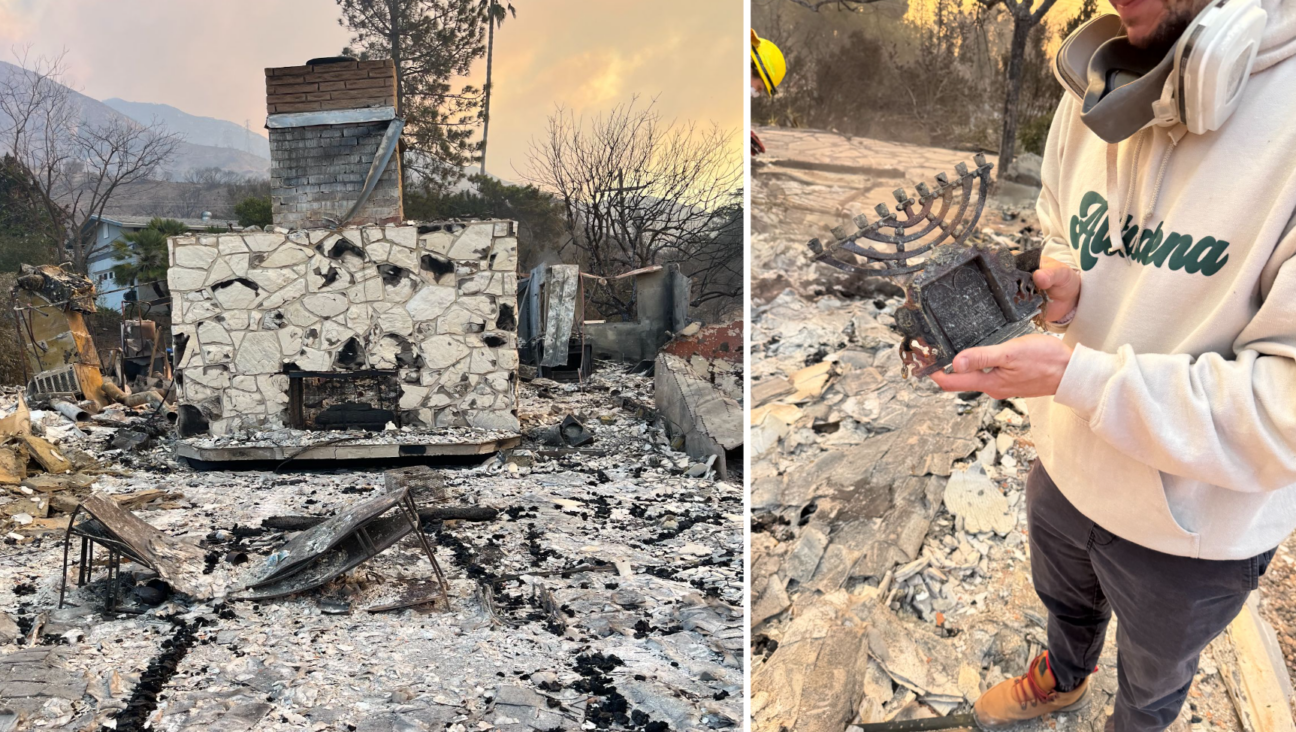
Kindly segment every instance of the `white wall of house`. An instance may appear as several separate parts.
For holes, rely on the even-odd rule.
[[[98,294],[96,301],[99,306],[119,310],[126,294],[122,289],[125,285],[117,283],[110,270],[119,263],[113,257],[112,242],[120,239],[127,230],[114,221],[100,220],[96,222],[95,243],[98,253],[88,264],[88,274],[95,286]]]
[[[96,301],[99,306],[120,311],[129,291],[129,284],[115,281],[111,269],[121,263],[114,258],[113,242],[122,238],[127,233],[146,228],[149,218],[142,217],[124,217],[120,220],[105,216],[93,218],[96,255],[88,264],[88,274],[95,285],[97,293]],[[190,231],[203,231],[209,226],[233,226],[232,222],[209,219],[180,219]],[[137,300],[142,301],[151,301],[162,297],[157,289],[149,285],[140,285]],[[154,311],[169,312],[167,304],[154,304]]]

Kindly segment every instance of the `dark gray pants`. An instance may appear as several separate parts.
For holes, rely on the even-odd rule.
[[[1082,515],[1061,493],[1037,460],[1029,475],[1026,488],[1032,573],[1035,589],[1049,613],[1048,639],[1050,664],[1061,690],[1073,689],[1096,668],[1112,611],[1118,615],[1117,644],[1118,689],[1114,714],[1115,732],[1161,731],[1170,725],[1179,713],[1191,685],[1202,649],[1233,621],[1266,568],[1275,551],[1242,560],[1214,561],[1163,554],[1115,536]]]

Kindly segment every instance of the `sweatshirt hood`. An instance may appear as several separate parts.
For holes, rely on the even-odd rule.
[[[1261,5],[1268,16],[1252,72],[1254,74],[1271,67],[1278,63],[1296,55],[1296,0],[1261,0]]]

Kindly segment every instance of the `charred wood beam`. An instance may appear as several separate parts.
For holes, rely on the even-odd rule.
[[[475,506],[460,506],[423,509],[418,511],[421,525],[440,521],[459,520],[481,522],[494,520],[500,512],[495,508]],[[264,519],[261,524],[261,528],[282,531],[302,531],[313,527],[325,521],[328,517],[308,516],[276,516]]]

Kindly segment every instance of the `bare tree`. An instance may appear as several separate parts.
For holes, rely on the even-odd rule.
[[[606,278],[646,266],[676,262],[701,275],[696,283],[708,288],[728,288],[727,278],[706,274],[716,268],[741,266],[741,250],[725,249],[739,259],[705,262],[723,232],[732,233],[733,195],[743,187],[742,157],[735,146],[733,133],[689,123],[664,122],[651,104],[640,110],[635,99],[585,123],[560,107],[549,119],[547,137],[532,144],[530,181],[553,192],[565,209],[567,246],[578,250],[587,272]],[[606,314],[634,315],[635,296],[606,284],[596,287],[590,300]],[[697,303],[718,296],[715,289],[694,294]],[[725,294],[739,294],[730,287]]]
[[[217,213],[225,201],[225,189],[244,179],[239,174],[216,167],[190,169],[185,172],[180,181],[171,185],[175,191],[175,202],[169,207],[171,215],[181,218],[198,218],[205,212]],[[224,208],[232,209],[233,204]]]
[[[1002,3],[1013,19],[1013,30],[1009,50],[1009,59],[1007,73],[1007,82],[1002,115],[1002,130],[999,155],[999,169],[1001,177],[1009,172],[1014,156],[1018,125],[1018,109],[1022,86],[1024,63],[1028,48],[1031,31],[1042,22],[1044,16],[1052,7],[1057,0],[988,0],[987,6],[992,7],[996,4]]]
[[[744,210],[742,202],[742,190],[734,191],[730,202],[721,211],[721,222],[710,238],[700,241],[686,261],[680,262],[682,271],[692,278],[693,291],[690,306],[701,309],[714,304],[720,306],[712,309],[717,315],[729,305],[740,303],[744,290]]]
[[[29,60],[25,51],[16,55],[20,70],[0,80],[0,149],[7,149],[35,182],[41,204],[67,244],[73,267],[84,273],[90,260],[107,251],[108,243],[96,241],[89,225],[93,216],[100,216],[123,187],[154,178],[174,151],[181,138],[165,132],[159,124],[143,126],[118,116],[104,123],[91,123],[85,120],[68,87],[63,84],[63,58]]]

